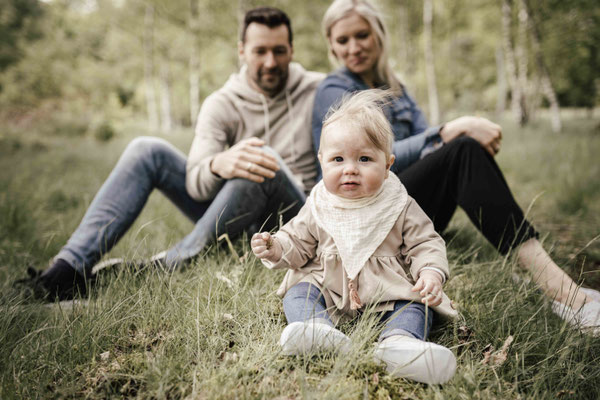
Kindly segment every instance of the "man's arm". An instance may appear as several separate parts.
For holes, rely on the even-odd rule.
[[[277,162],[274,157],[259,148],[264,144],[259,138],[249,138],[235,143],[239,120],[239,115],[236,109],[218,93],[214,93],[204,101],[198,119],[195,136],[191,146],[186,166],[186,188],[190,196],[198,201],[205,201],[214,198],[226,179],[238,177],[260,182],[266,178],[272,178],[275,171],[279,169]]]

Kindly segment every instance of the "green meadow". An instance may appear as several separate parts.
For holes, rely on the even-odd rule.
[[[575,330],[552,313],[548,303],[515,263],[514,257],[497,255],[459,210],[445,235],[452,275],[445,289],[460,307],[460,319],[454,323],[436,326],[431,339],[451,348],[458,357],[457,375],[444,386],[427,386],[389,376],[371,357],[379,328],[373,314],[341,327],[353,340],[352,352],[346,356],[287,357],[280,354],[277,342],[286,323],[280,300],[274,293],[285,272],[267,270],[250,254],[247,238],[215,244],[185,269],[168,274],[158,270],[137,271],[127,266],[102,272],[88,299],[74,304],[38,304],[13,289],[12,281],[25,276],[26,267],[44,268],[75,229],[93,197],[130,139],[145,132],[140,122],[112,126],[110,134],[97,129],[94,135],[79,129],[76,122],[52,120],[46,123],[5,123],[0,136],[0,399],[62,398],[253,399],[491,399],[541,399],[600,398],[600,339]],[[503,120],[503,147],[497,159],[516,198],[538,230],[547,250],[576,281],[600,290],[600,120],[577,110],[564,110],[564,132],[552,134],[548,120],[541,118],[522,129],[507,119]],[[194,226],[158,192],[153,194],[139,219],[109,256],[137,260],[169,247]],[[190,128],[162,136],[186,152],[193,136]]]

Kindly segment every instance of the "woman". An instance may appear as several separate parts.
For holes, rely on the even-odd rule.
[[[436,229],[440,232],[446,228],[457,206],[462,207],[473,223],[500,253],[504,254],[517,247],[517,257],[520,265],[530,271],[534,280],[548,297],[555,300],[553,309],[564,318],[572,320],[578,309],[582,327],[589,328],[600,326],[600,293],[590,289],[577,290],[577,285],[553,261],[537,240],[537,233],[524,216],[522,211],[515,201],[494,158],[501,146],[501,127],[484,118],[465,116],[435,127],[428,127],[424,116],[390,68],[387,55],[386,30],[381,13],[366,0],[336,0],[326,11],[323,22],[332,61],[341,63],[342,67],[329,75],[321,84],[317,92],[313,112],[313,139],[316,147],[320,141],[322,122],[330,107],[340,101],[344,95],[369,88],[389,88],[394,95],[386,109],[386,114],[394,132],[394,152],[396,159],[392,168],[414,198],[433,221]]]

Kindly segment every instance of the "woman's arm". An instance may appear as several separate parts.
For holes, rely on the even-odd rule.
[[[494,123],[485,118],[470,116],[463,116],[446,123],[440,131],[440,135],[446,143],[460,136],[464,135],[469,136],[476,140],[487,152],[494,156],[499,152],[502,136],[501,126]]]

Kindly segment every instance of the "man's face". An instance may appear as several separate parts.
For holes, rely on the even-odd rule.
[[[245,42],[238,43],[239,58],[248,65],[247,73],[250,85],[255,89],[268,96],[273,96],[280,92],[284,87],[287,81],[289,64],[292,59],[293,50],[288,38],[289,34],[286,26],[282,25],[272,28],[265,25],[253,22],[247,28],[245,36]]]

